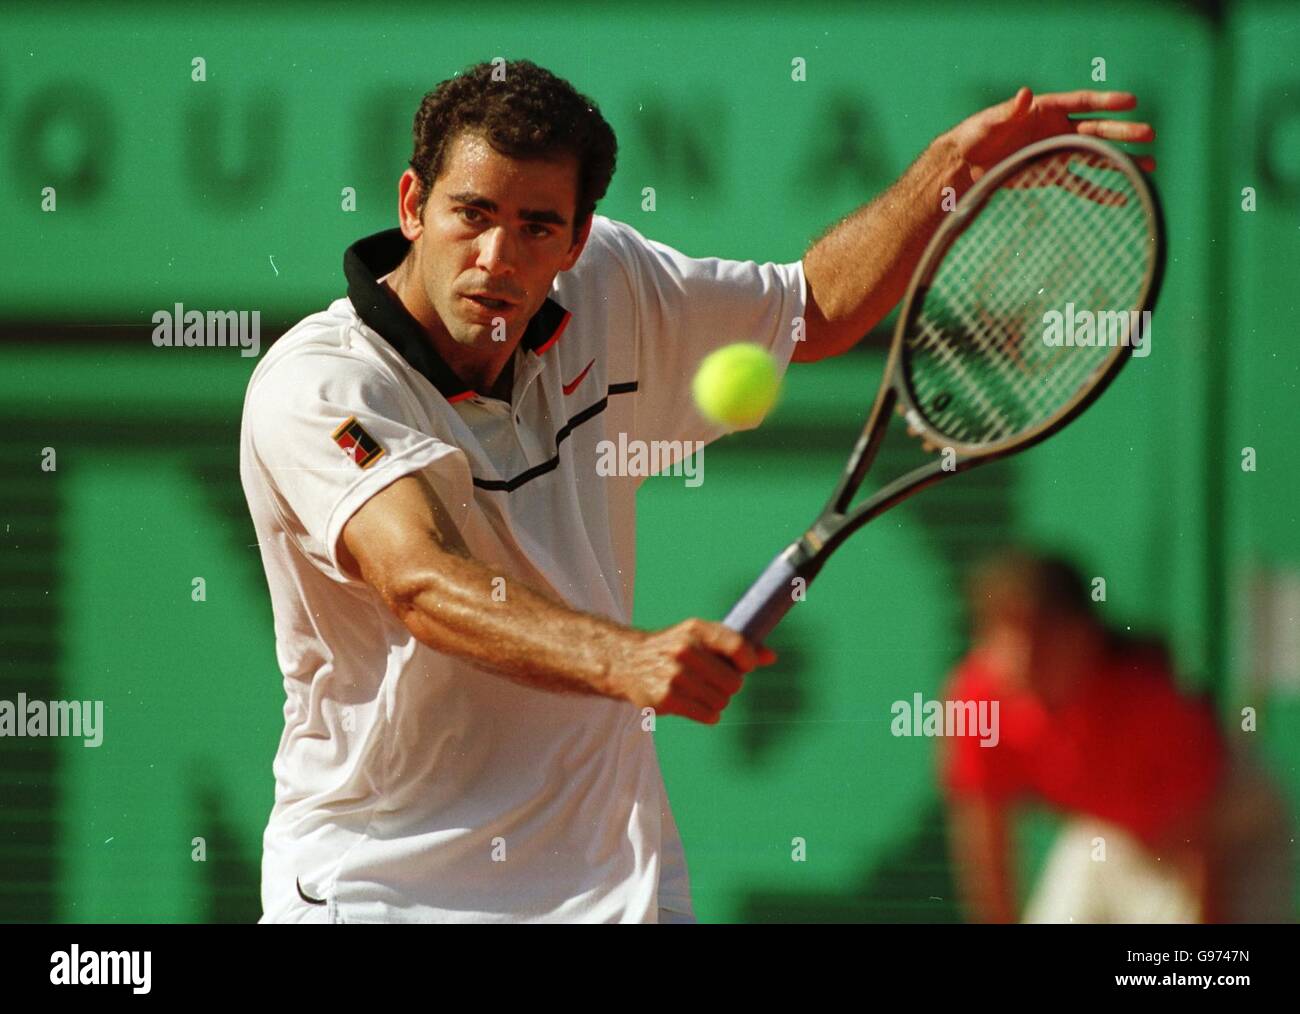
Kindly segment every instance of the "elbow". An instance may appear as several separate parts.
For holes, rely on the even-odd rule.
[[[412,635],[424,643],[440,649],[471,634],[479,626],[479,582],[455,569],[461,561],[454,559],[441,559],[431,563],[428,559],[405,564],[393,571],[378,592],[390,611]]]
[[[418,611],[418,602],[425,589],[423,584],[412,579],[399,579],[382,592],[381,596],[391,612],[405,625],[410,626],[409,618]]]
[[[805,339],[796,350],[792,358],[796,362],[814,362],[846,352],[855,346],[865,333],[849,315],[840,312],[833,301],[827,298],[824,292],[819,296],[809,283],[804,319],[805,327]]]
[[[426,600],[434,585],[432,576],[426,569],[402,568],[385,576],[383,581],[373,586],[391,613],[411,632],[419,636],[423,627],[421,602]]]
[[[794,362],[816,362],[834,353],[830,351],[836,344],[836,328],[813,293],[810,286],[804,316],[804,340],[797,344],[792,358]]]

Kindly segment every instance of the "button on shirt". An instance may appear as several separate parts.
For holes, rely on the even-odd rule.
[[[657,921],[660,912],[691,914],[685,861],[650,734],[635,706],[615,699],[550,693],[523,686],[420,643],[358,575],[344,571],[337,552],[345,523],[370,497],[405,474],[422,473],[448,508],[473,556],[502,577],[507,602],[512,583],[523,582],[580,609],[628,624],[632,617],[638,469],[596,467],[612,448],[656,444],[662,466],[727,432],[696,413],[689,382],[704,355],[733,341],[756,341],[771,350],[782,372],[789,363],[807,299],[802,266],[691,258],[598,214],[579,262],[559,276],[514,353],[511,403],[474,392],[438,356],[422,329],[381,281],[410,249],[397,229],[362,239],[344,255],[349,295],[297,324],[267,352],[249,381],[242,420],[240,468],[269,586],[285,695],[284,729],[275,759],[275,802],[264,837],[263,921],[292,920],[304,905],[322,905],[336,921]]]

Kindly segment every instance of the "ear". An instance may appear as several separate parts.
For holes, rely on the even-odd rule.
[[[398,183],[398,214],[401,231],[406,238],[413,241],[419,237],[423,231],[422,212],[420,201],[422,190],[419,180],[414,170],[408,168],[401,176]]]
[[[589,215],[586,220],[569,252],[566,257],[561,271],[566,271],[573,267],[580,257],[589,237],[594,215]]]

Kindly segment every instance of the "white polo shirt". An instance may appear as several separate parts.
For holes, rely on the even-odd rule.
[[[421,471],[449,507],[473,556],[501,575],[507,602],[512,582],[525,582],[579,609],[629,624],[633,605],[636,475],[607,475],[610,448],[658,441],[709,442],[727,431],[702,419],[691,404],[690,382],[698,362],[711,350],[742,339],[762,343],[785,371],[807,296],[802,266],[690,258],[598,214],[580,261],[558,277],[516,352],[511,404],[470,391],[435,353],[423,330],[379,281],[401,261],[410,245],[396,229],[358,241],[344,256],[349,295],[297,324],[267,352],[250,379],[243,412],[240,467],[268,581],[285,693],[285,726],[274,764],[277,794],[263,842],[263,921],[298,920],[306,912],[339,921],[657,921],[660,911],[691,914],[685,862],[649,731],[631,703],[533,690],[418,642],[367,584],[340,569],[337,545],[345,523],[371,496],[404,475]]]

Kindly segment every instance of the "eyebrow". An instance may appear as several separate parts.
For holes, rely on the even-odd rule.
[[[474,192],[462,192],[448,195],[448,200],[454,203],[475,207],[490,213],[496,213],[500,210],[497,203]],[[547,209],[520,209],[519,217],[525,221],[563,226],[568,225],[567,219],[556,211]]]

